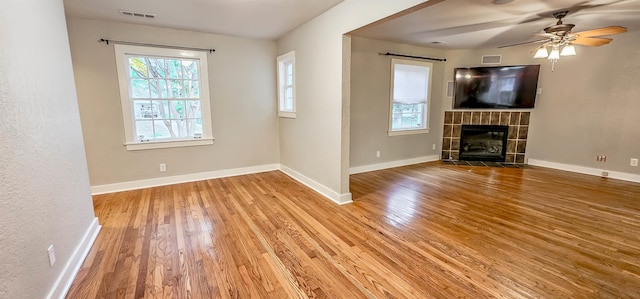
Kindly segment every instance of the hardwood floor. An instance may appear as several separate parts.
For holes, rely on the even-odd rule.
[[[271,172],[94,196],[95,209],[103,228],[72,286],[67,298],[383,298],[640,298],[640,184],[631,183],[540,168],[516,169],[446,165],[434,162],[350,176],[354,204],[338,206],[280,172]]]

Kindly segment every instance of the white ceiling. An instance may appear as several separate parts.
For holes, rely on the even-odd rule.
[[[379,24],[354,31],[353,35],[376,39],[445,49],[490,48],[541,39],[533,34],[542,33],[543,28],[556,24],[551,12],[565,9],[570,11],[564,22],[577,25],[572,31],[575,32],[615,25],[627,27],[629,31],[640,29],[640,0],[606,0],[584,1],[558,0],[515,0],[510,3],[499,5],[492,4],[493,0],[446,0],[401,17]],[[436,41],[446,42],[443,44],[431,44]]]
[[[65,10],[65,15],[93,19],[110,20],[164,27],[192,30],[240,37],[264,39],[275,39],[319,15],[344,0],[134,0],[64,0]],[[146,19],[121,15],[119,10],[126,10],[157,15],[155,19]]]

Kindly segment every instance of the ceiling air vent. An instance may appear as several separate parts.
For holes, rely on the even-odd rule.
[[[121,14],[126,16],[144,18],[149,19],[153,19],[157,16],[154,14],[153,14],[137,12],[123,10],[119,10]]]
[[[484,64],[500,64],[501,62],[501,55],[484,55],[483,54],[481,63]]]

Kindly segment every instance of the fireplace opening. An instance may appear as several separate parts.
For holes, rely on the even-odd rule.
[[[508,131],[508,126],[492,125],[462,125],[461,132],[459,155],[459,160],[476,161],[483,161],[504,162],[506,158],[506,150]]]

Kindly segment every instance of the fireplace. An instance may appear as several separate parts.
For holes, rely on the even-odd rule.
[[[504,162],[506,158],[507,141],[509,126],[497,125],[462,125],[459,150],[459,160],[476,161],[485,161]]]

